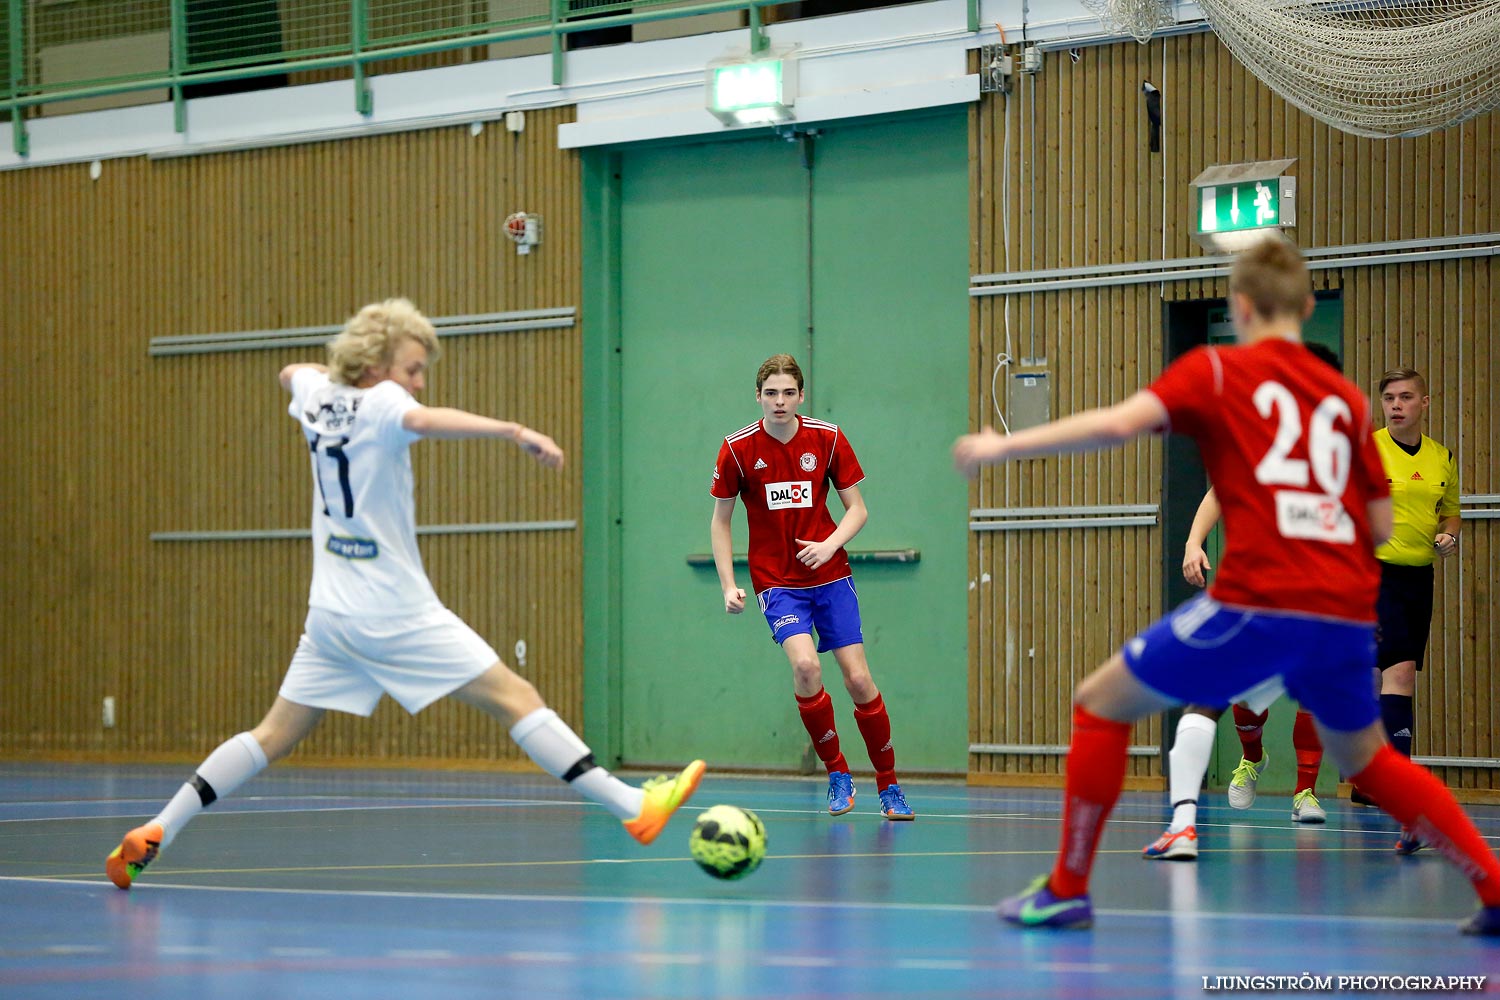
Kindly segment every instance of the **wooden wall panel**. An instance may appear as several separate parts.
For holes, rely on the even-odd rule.
[[[1049,52],[1041,75],[1020,78],[1011,95],[986,94],[972,112],[974,272],[992,273],[1201,256],[1191,237],[1189,182],[1204,166],[1296,156],[1300,245],[1311,248],[1500,230],[1494,114],[1439,134],[1384,142],[1346,135],[1299,112],[1254,79],[1210,33],[1082,49],[1078,60]],[[1162,611],[1161,547],[1182,545],[1156,528],[974,533],[972,577],[985,581],[972,596],[971,737],[982,743],[1055,744],[1068,741],[1070,687]],[[1373,394],[1381,370],[1402,363],[1426,372],[1432,387],[1431,433],[1459,453],[1465,494],[1498,492],[1496,317],[1500,294],[1491,257],[1314,272],[1315,288],[1343,290],[1347,374]],[[1159,285],[1130,285],[974,299],[974,419],[995,424],[991,387],[997,356],[1045,361],[1053,378],[1053,415],[1117,401],[1149,382],[1161,369],[1162,302],[1225,296],[1225,279],[1198,279]],[[1493,614],[1494,521],[1468,520],[1460,556],[1440,569],[1429,666],[1418,683],[1417,753],[1500,758],[1492,651],[1500,646]],[[1144,440],[1114,452],[1019,462],[982,475],[971,497],[979,507],[1161,502],[1162,446]],[[973,754],[970,769],[976,773],[1059,772],[1059,758]],[[1149,153],[1141,83],[1149,79],[1163,91],[1165,124],[1161,154]],[[1454,768],[1444,775],[1456,785],[1497,788],[1500,771]],[[1138,725],[1132,742],[1157,745],[1162,736],[1155,721]],[[1134,759],[1133,774],[1159,774],[1159,760]],[[997,379],[1002,409],[1008,370]]]
[[[577,155],[556,149],[555,132],[572,110],[528,111],[525,133],[456,128],[185,159],[107,161],[96,183],[83,165],[0,173],[13,244],[27,249],[0,269],[7,309],[1,338],[17,364],[4,395],[0,495],[13,528],[1,543],[5,620],[0,635],[0,754],[83,753],[137,759],[198,758],[225,737],[255,724],[272,699],[300,631],[311,565],[307,541],[152,543],[153,531],[304,528],[309,510],[306,451],[275,378],[282,364],[322,358],[317,348],[149,358],[151,336],[338,324],[366,301],[405,294],[432,316],[569,306],[580,303],[579,182]],[[575,459],[563,473],[544,471],[507,443],[424,442],[413,447],[420,524],[570,519],[580,516],[579,329],[445,337],[445,355],[430,374],[426,399],[520,420],[551,433]],[[581,724],[581,531],[424,537],[421,547],[439,594],[510,662],[517,638],[528,643],[526,673],[560,714]],[[412,719],[386,704],[371,723],[332,715],[304,746],[306,756],[345,759],[519,760],[501,728],[468,708],[443,706]],[[501,231],[505,215],[521,208],[544,216],[544,242],[520,257]],[[99,710],[106,694],[118,698],[119,726],[103,730]]]

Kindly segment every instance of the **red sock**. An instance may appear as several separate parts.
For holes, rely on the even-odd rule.
[[[1242,754],[1245,760],[1256,763],[1263,759],[1263,747],[1262,743],[1263,727],[1269,716],[1269,710],[1257,714],[1236,703],[1233,707],[1235,724],[1242,747]]]
[[[836,731],[834,712],[831,700],[825,689],[820,689],[816,694],[807,698],[797,694],[796,699],[803,724],[812,740],[815,750],[829,773],[837,771],[850,771],[847,763],[840,751],[839,739]]]
[[[1063,826],[1058,856],[1049,883],[1053,892],[1062,897],[1078,896],[1088,892],[1088,879],[1103,826],[1122,789],[1126,766],[1130,724],[1102,719],[1075,705],[1073,716],[1073,732],[1066,770]]]
[[[866,745],[869,756],[876,773],[878,790],[882,790],[897,782],[894,764],[895,755],[892,746],[890,720],[881,695],[877,694],[870,702],[856,705],[854,713],[856,722]]]
[[[1377,801],[1380,807],[1454,863],[1473,883],[1484,906],[1500,906],[1500,863],[1451,793],[1431,772],[1402,755],[1386,744],[1376,754],[1367,767],[1352,778],[1353,782]]]
[[[1297,761],[1297,783],[1294,792],[1301,792],[1315,787],[1323,755],[1323,748],[1315,727],[1311,714],[1303,710],[1299,710],[1296,715],[1293,736],[1293,744]]]

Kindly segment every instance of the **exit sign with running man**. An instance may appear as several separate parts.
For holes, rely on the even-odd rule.
[[[1294,223],[1295,177],[1279,177],[1270,179],[1219,185],[1209,185],[1199,188],[1199,232],[1222,232],[1262,228],[1277,228]],[[1284,215],[1293,216],[1283,222]]]
[[[1296,178],[1283,173],[1294,160],[1211,166],[1191,182],[1194,236],[1203,246],[1220,251],[1236,251],[1270,231],[1289,228],[1296,224]]]

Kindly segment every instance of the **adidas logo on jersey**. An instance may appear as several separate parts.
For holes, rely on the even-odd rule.
[[[1420,473],[1421,472],[1414,471],[1411,476],[1411,480],[1419,481],[1423,480],[1423,478]]]
[[[764,469],[768,467],[764,460],[758,458],[756,462],[753,467],[754,470],[759,470]]]

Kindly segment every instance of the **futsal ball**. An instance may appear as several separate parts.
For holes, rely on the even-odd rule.
[[[739,879],[756,869],[766,854],[767,838],[764,826],[754,812],[730,805],[714,805],[698,817],[689,840],[690,853],[699,867],[715,878],[727,880]]]

